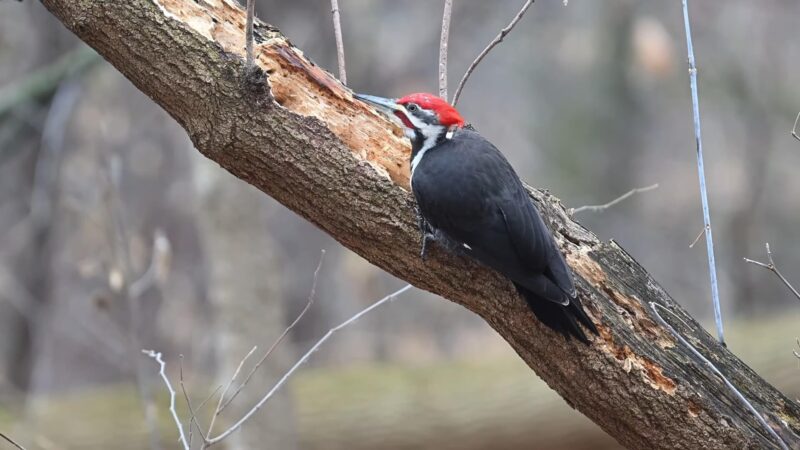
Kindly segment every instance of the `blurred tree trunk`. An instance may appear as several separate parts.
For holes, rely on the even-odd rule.
[[[766,448],[776,445],[773,437],[744,406],[723,380],[660,323],[652,304],[661,305],[660,313],[731,381],[790,446],[800,445],[800,406],[777,391],[703,330],[630,255],[614,242],[603,242],[571,219],[557,198],[535,190],[530,191],[575,273],[578,292],[600,331],[590,347],[565,340],[537,322],[507,280],[470,260],[446,254],[436,247],[427,263],[419,260],[419,239],[408,182],[408,145],[399,130],[360,102],[353,101],[348,90],[295,49],[277,30],[261,22],[258,26],[258,65],[267,81],[246,71],[242,60],[244,12],[230,2],[209,3],[186,0],[130,0],[126,2],[99,2],[92,0],[43,0],[44,5],[166,110],[187,130],[196,148],[238,177],[252,184],[312,222],[367,260],[419,287],[449,298],[481,316],[504,338],[533,370],[566,400],[626,446],[634,448]],[[250,243],[245,252],[251,254],[256,247]]]
[[[52,105],[52,98],[62,79],[54,78],[46,84],[40,97],[20,97],[20,102],[0,112],[0,203],[0,331],[0,374],[7,374],[8,378],[0,377],[0,394],[5,390],[26,390],[30,383],[33,358],[31,353],[40,316],[36,313],[45,308],[49,299],[50,255],[48,247],[51,229],[49,214],[56,195],[53,190],[58,181],[52,178],[59,170],[61,155],[44,141],[43,131],[29,125],[33,123],[42,123]],[[45,13],[32,11],[21,20],[13,16],[0,20],[0,42],[5,46],[11,46],[11,53],[16,55],[14,64],[4,64],[0,72],[0,78],[24,82],[24,77],[16,75],[40,68],[46,68],[60,54],[75,43],[74,39],[66,38],[64,31],[56,27],[56,21]],[[42,30],[39,38],[22,41],[12,39],[12,34],[30,28]],[[48,170],[47,174],[35,176],[44,169]],[[25,50],[15,52],[14,44]],[[37,199],[39,208],[34,212],[34,203]]]
[[[198,213],[204,243],[209,295],[216,324],[213,333],[216,344],[219,384],[226,385],[243,358],[255,345],[259,348],[248,360],[239,376],[240,383],[285,327],[285,317],[279,278],[280,268],[273,255],[273,244],[268,236],[267,223],[267,199],[253,187],[220,170],[207,160],[195,157],[195,179],[201,201]],[[259,448],[290,449],[295,448],[294,417],[287,390],[282,390],[270,401],[270,405],[226,442],[229,449],[242,450]],[[287,369],[292,355],[288,338],[273,353],[249,382],[246,388],[226,410],[223,417],[237,418],[244,414],[258,397],[267,391]]]

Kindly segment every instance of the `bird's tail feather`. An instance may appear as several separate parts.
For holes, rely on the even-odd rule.
[[[579,325],[579,323],[596,335],[599,335],[598,330],[586,314],[579,299],[575,298],[571,298],[569,304],[565,306],[539,298],[533,293],[522,286],[514,283],[517,290],[526,301],[529,307],[537,318],[548,327],[562,334],[568,339],[574,337],[584,343],[589,344],[589,341],[584,332]]]

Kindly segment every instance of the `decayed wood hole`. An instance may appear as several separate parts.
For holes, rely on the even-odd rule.
[[[311,62],[276,31],[267,30],[264,34],[261,29],[254,45],[257,65],[267,74],[272,96],[279,105],[299,115],[314,117],[320,120],[361,159],[370,162],[378,171],[387,175],[396,183],[405,189],[409,188],[409,163],[410,147],[400,128],[362,103],[353,100],[351,92],[329,73]],[[192,2],[180,0],[152,0],[167,16],[182,23],[188,28],[221,46],[223,51],[245,57],[245,13],[233,0],[203,0]]]

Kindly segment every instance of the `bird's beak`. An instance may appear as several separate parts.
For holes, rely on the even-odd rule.
[[[369,95],[361,94],[353,94],[354,97],[367,103],[374,105],[387,112],[392,113],[396,111],[402,110],[402,108],[399,104],[395,102],[395,99],[391,99]]]

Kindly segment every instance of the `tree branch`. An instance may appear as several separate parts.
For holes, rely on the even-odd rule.
[[[621,202],[637,193],[641,193],[656,189],[660,186],[657,183],[652,185],[644,187],[632,189],[624,194],[602,205],[586,205],[576,208],[570,210],[570,216],[584,211],[596,212],[603,211]]]
[[[247,0],[246,5],[245,43],[246,61],[247,70],[253,69],[255,60],[254,51],[254,32],[255,10],[255,6],[256,0]]]
[[[292,323],[286,328],[252,369],[230,397],[221,407],[219,411],[223,411],[236,397],[247,384],[255,373],[268,358],[288,334],[300,321],[313,304],[316,293],[318,278],[324,260],[325,250],[322,250],[319,262],[315,271],[314,271],[311,290],[307,301],[304,307]]]
[[[439,55],[438,74],[439,96],[445,100],[448,100],[447,79],[448,72],[447,65],[448,51],[449,33],[452,9],[452,4],[453,0],[445,0],[440,38]]]
[[[682,0],[684,24],[687,46],[690,83],[694,127],[696,144],[697,164],[704,224],[711,289],[712,301],[718,339],[720,343],[725,344],[716,268],[709,205],[705,177],[698,94],[697,81],[697,71],[694,54],[688,8],[688,0]]]
[[[453,97],[452,105],[456,105],[466,82],[469,78],[474,70],[487,54],[504,39],[507,34],[512,30],[535,0],[526,0],[521,9],[508,25],[504,28],[499,33],[476,58],[469,66],[459,83]]]
[[[170,398],[170,405],[169,409],[179,433],[179,441],[184,449],[185,450],[191,450],[185,434],[184,429],[176,409],[176,392],[172,386],[165,372],[166,365],[162,358],[162,353],[151,350],[142,350],[142,353],[156,361],[159,365],[159,374],[168,390]]]
[[[338,0],[331,0],[331,8],[337,53],[339,75],[339,79],[343,85],[347,85],[346,67],[345,60],[344,47],[341,26],[340,13],[338,4]]]
[[[6,435],[4,433],[0,432],[0,438],[1,438],[6,441],[17,449],[20,450],[25,450],[25,448]]]
[[[240,419],[226,430],[215,437],[207,440],[209,446],[219,443],[242,426],[246,422],[262,407],[269,401],[276,392],[280,389],[299,367],[303,365],[310,357],[314,353],[335,333],[354,323],[359,319],[371,311],[392,300],[412,287],[411,285],[407,285],[402,288],[374,303],[369,306],[335,327],[331,329],[308,350],[260,400]]]
[[[529,190],[574,272],[578,294],[601,333],[589,346],[566,341],[537,321],[506,279],[466,258],[451,256],[434,245],[426,262],[420,261],[413,199],[408,189],[409,145],[398,128],[357,100],[332,76],[310,62],[273,27],[258,23],[265,36],[256,63],[269,78],[262,89],[245,89],[244,12],[231,2],[197,2],[186,0],[130,0],[123,2],[98,2],[94,0],[43,0],[44,5],[76,34],[92,46],[183,126],[197,149],[235,175],[262,190],[369,261],[403,280],[462,305],[486,320],[536,373],[564,398],[626,446],[637,448],[762,448],[778,445],[717,375],[676,341],[670,331],[659,324],[648,303],[655,302],[672,310],[686,325],[679,331],[734,384],[791,447],[799,444],[792,434],[800,432],[800,407],[767,383],[702,329],[629,254],[613,242],[604,242],[572,220],[556,198],[537,190]],[[116,39],[121,32],[129,38]]]
[[[783,275],[779,270],[773,259],[769,243],[766,243],[765,245],[768,258],[768,263],[765,263],[750,259],[746,258],[747,257],[743,258],[745,262],[757,265],[767,269],[775,274],[782,282],[793,294],[800,301],[800,293],[792,285]]]

